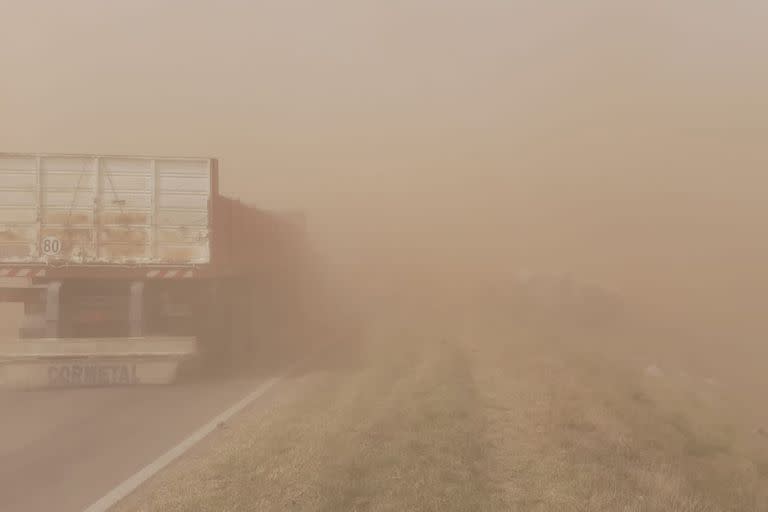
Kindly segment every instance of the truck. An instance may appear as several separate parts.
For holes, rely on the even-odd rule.
[[[309,250],[303,214],[269,212],[220,194],[218,162],[215,158],[0,153],[0,302],[23,303],[24,319],[17,339],[0,340],[0,386],[15,389],[58,387],[113,386],[172,383],[185,367],[223,369],[250,363],[279,328],[290,329],[300,321]]]

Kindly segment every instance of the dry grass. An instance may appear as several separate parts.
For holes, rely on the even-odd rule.
[[[755,440],[733,423],[723,422],[722,409],[705,407],[680,388],[676,397],[669,385],[662,389],[635,376],[640,371],[597,355],[596,347],[580,340],[569,340],[580,349],[566,348],[561,343],[523,332],[511,338],[485,334],[483,347],[472,350],[477,380],[490,421],[489,430],[495,434],[493,453],[498,481],[504,486],[506,499],[512,510],[570,511],[768,511],[765,479],[760,476]]]
[[[488,459],[484,421],[480,410],[467,360],[457,348],[434,340],[425,343],[410,338],[407,343],[374,342],[362,369],[334,374],[323,373],[301,378],[295,383],[293,395],[265,414],[252,411],[195,457],[183,461],[120,506],[117,510],[170,511],[341,511],[374,510],[472,511],[497,509],[485,464]]]
[[[118,507],[119,511],[418,511],[751,512],[767,510],[765,453],[734,425],[721,422],[717,411],[674,386],[649,385],[610,358],[598,357],[581,341],[578,350],[566,347],[558,336],[534,331],[511,331],[464,329],[461,339],[445,341],[436,331],[378,329],[356,367],[322,371],[295,378],[284,391],[281,401],[268,410],[253,410]]]

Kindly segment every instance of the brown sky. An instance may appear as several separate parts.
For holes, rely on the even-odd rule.
[[[389,262],[442,260],[449,269],[511,271],[522,269],[571,272],[648,300],[758,318],[764,313],[768,278],[768,143],[768,3],[759,0],[699,1],[381,0],[164,1],[0,0],[0,150],[13,151],[211,155],[221,158],[223,191],[266,206],[310,209],[319,234],[351,259],[383,254]]]

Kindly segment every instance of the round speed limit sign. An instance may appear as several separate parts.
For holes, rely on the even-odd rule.
[[[41,248],[43,255],[48,256],[55,256],[60,254],[62,249],[62,244],[61,240],[57,237],[53,236],[46,236],[41,241]]]

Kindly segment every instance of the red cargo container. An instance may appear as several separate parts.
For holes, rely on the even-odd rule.
[[[211,247],[211,263],[209,268],[201,267],[201,271],[208,275],[220,277],[229,276],[245,276],[257,274],[274,265],[282,265],[306,254],[306,228],[303,214],[278,214],[267,212],[245,204],[237,200],[217,195],[213,203],[213,221],[211,229],[212,242]]]

